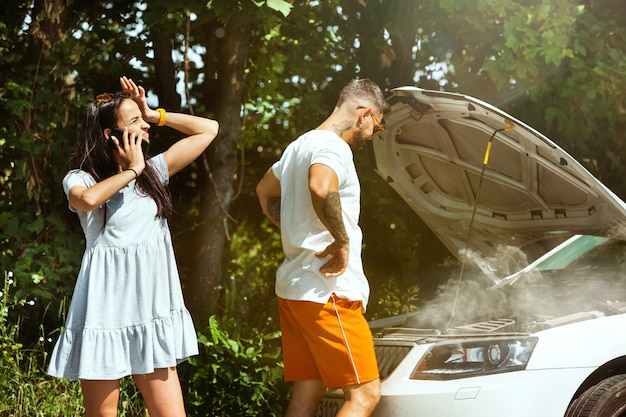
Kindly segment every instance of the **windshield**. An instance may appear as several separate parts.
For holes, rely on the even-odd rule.
[[[607,253],[606,248],[603,250],[597,250],[600,246],[609,241],[608,237],[582,235],[578,235],[571,239],[567,244],[538,263],[534,268],[540,271],[566,269],[574,263],[578,265],[582,262],[587,262],[591,266],[601,261],[605,261],[602,257],[601,253]],[[610,248],[616,244],[621,242],[618,248],[623,255],[623,241],[614,240],[614,245],[608,245],[610,254]],[[600,259],[598,259],[598,252],[600,252]]]

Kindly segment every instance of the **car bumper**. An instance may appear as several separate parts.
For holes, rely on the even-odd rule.
[[[588,368],[575,368],[573,369],[554,369],[522,371],[484,377],[469,378],[449,381],[429,381],[390,377],[381,384],[382,398],[371,417],[406,417],[418,415],[426,415],[430,417],[500,417],[505,414],[509,417],[526,417],[531,416],[554,417],[562,417],[578,387],[593,370]],[[322,402],[318,413],[318,417],[334,417],[343,401],[340,389],[329,392]]]

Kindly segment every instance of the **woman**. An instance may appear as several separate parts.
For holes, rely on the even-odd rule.
[[[185,415],[182,393],[176,369],[177,364],[198,353],[196,335],[191,318],[184,304],[167,221],[172,212],[172,201],[166,186],[170,177],[195,160],[209,145],[218,134],[218,123],[214,120],[178,113],[167,113],[162,109],[151,110],[146,101],[145,90],[123,76],[120,80],[123,92],[101,95],[88,107],[85,122],[63,183],[70,210],[78,214],[86,239],[86,246],[65,327],[53,351],[48,372],[53,376],[81,380],[86,416],[117,416],[120,377],[131,374],[145,401],[151,417]],[[145,161],[142,146],[149,142],[150,123],[170,127],[187,135],[164,152]]]

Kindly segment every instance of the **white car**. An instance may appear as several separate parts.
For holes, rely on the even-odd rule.
[[[387,128],[372,140],[378,174],[403,198],[460,261],[460,268],[438,292],[438,297],[414,313],[371,322],[382,383],[382,397],[373,417],[584,417],[626,417],[626,234],[621,230],[626,220],[626,204],[551,140],[507,114],[479,100],[463,95],[405,87],[396,89],[389,100],[393,109],[385,118]],[[317,417],[334,417],[342,401],[341,389],[330,389],[320,405]]]

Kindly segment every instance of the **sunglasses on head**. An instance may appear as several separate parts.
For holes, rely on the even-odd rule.
[[[111,101],[113,98],[113,94],[111,93],[104,93],[97,95],[95,101],[94,99],[94,104],[95,106],[99,106],[104,103]]]

